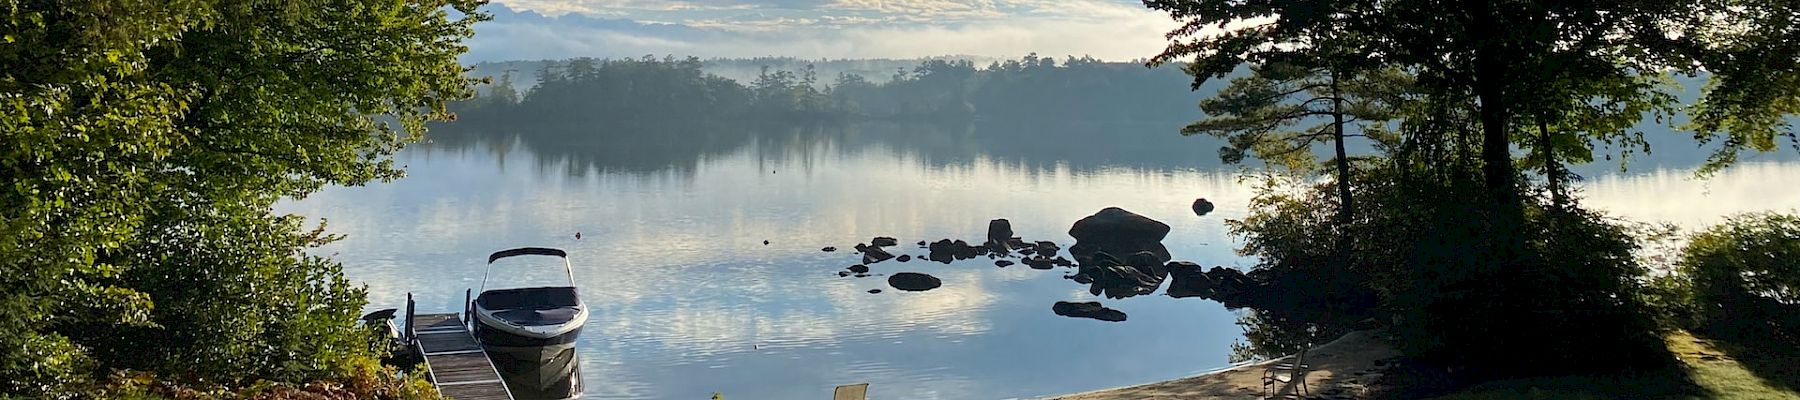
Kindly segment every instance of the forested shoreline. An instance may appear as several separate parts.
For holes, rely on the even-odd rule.
[[[1177,67],[1147,68],[1141,63],[1107,62],[1087,57],[1069,56],[1063,60],[1032,55],[1016,60],[996,61],[982,68],[964,59],[923,59],[914,67],[898,69],[890,76],[872,78],[845,72],[827,78],[809,64],[792,71],[763,66],[753,81],[741,82],[706,72],[706,61],[693,57],[618,59],[581,58],[536,62],[540,69],[529,74],[537,81],[520,94],[510,72],[502,72],[477,98],[452,105],[460,117],[452,129],[478,129],[495,126],[537,126],[554,123],[579,125],[709,121],[798,123],[802,122],[887,120],[892,121],[960,122],[981,119],[1022,119],[1104,121],[1167,121],[1190,117],[1200,96],[1184,88],[1188,79]]]

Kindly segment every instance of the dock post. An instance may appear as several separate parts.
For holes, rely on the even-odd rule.
[[[464,311],[462,321],[465,327],[470,327],[473,322],[473,318],[472,289],[466,287],[465,294]]]
[[[405,330],[403,333],[403,338],[408,345],[415,343],[416,339],[415,328],[413,322],[415,314],[415,303],[412,292],[408,292],[406,306],[406,321]]]

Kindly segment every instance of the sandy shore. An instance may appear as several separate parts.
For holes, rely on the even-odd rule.
[[[1313,347],[1305,362],[1313,367],[1306,380],[1309,398],[1353,398],[1385,368],[1376,366],[1378,361],[1391,359],[1400,355],[1391,346],[1379,339],[1380,331],[1355,331],[1331,342]],[[1266,366],[1270,363],[1288,360],[1291,356],[1259,363],[1243,365],[1195,376],[1160,382],[1059,396],[1050,398],[1056,400],[1150,400],[1187,399],[1258,399],[1263,393],[1262,377]],[[1294,395],[1298,388],[1296,384],[1289,383],[1277,388],[1277,397]]]

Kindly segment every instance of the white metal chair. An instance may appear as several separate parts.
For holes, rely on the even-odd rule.
[[[1279,384],[1293,384],[1297,386],[1295,394],[1302,398],[1309,395],[1306,382],[1306,375],[1310,372],[1311,366],[1305,363],[1305,358],[1310,347],[1310,343],[1301,348],[1291,361],[1273,363],[1265,368],[1263,377],[1264,393],[1264,398],[1268,398],[1280,392]]]

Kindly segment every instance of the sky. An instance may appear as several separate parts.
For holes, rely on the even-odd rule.
[[[1105,60],[1122,61],[1152,57],[1165,46],[1164,33],[1179,25],[1168,16],[1145,8],[1140,1],[1114,0],[680,0],[496,0],[485,8],[496,19],[478,25],[465,62],[578,57],[636,57],[646,55],[732,57],[782,56],[804,58],[911,58],[935,56],[1017,57],[1034,52],[1044,56],[1087,55]]]

